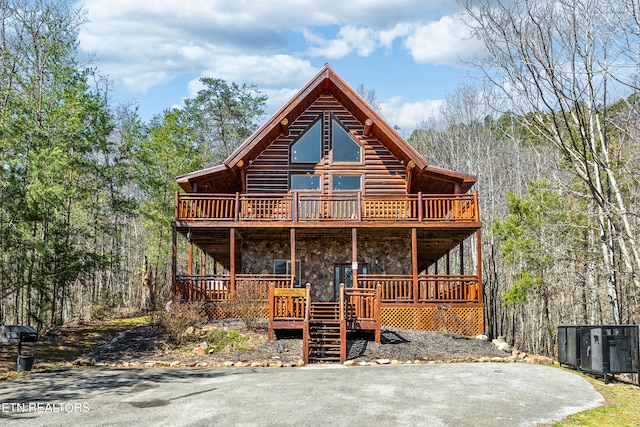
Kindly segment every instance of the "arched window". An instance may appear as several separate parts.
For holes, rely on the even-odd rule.
[[[361,162],[361,147],[336,120],[332,120],[332,162],[348,162],[357,163]]]
[[[291,147],[291,163],[316,163],[320,162],[322,155],[321,151],[322,143],[321,137],[322,133],[322,121],[320,119],[314,124],[304,133],[300,137]]]

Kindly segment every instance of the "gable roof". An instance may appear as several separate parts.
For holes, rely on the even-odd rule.
[[[369,131],[411,170],[411,192],[438,193],[466,193],[476,181],[476,177],[468,174],[460,173],[429,165],[423,156],[403,138],[354,90],[327,64],[313,77],[285,104],[233,152],[222,164],[190,173],[176,178],[177,182],[185,191],[190,192],[205,188],[210,192],[233,193],[242,189],[242,168],[247,165],[272,143],[282,132],[281,122],[285,121],[291,123],[319,98],[321,94],[328,92],[332,95],[363,124],[369,119],[372,123]]]

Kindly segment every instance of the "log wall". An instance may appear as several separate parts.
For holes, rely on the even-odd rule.
[[[376,138],[363,135],[364,126],[331,95],[326,93],[321,96],[296,120],[289,127],[289,133],[286,137],[283,133],[246,167],[246,192],[251,193],[287,193],[289,186],[289,172],[313,172],[321,176],[321,187],[323,194],[331,193],[331,174],[364,172],[363,189],[366,194],[406,194],[406,174],[404,165]],[[323,121],[323,156],[320,163],[314,165],[298,164],[289,165],[289,148],[305,130],[320,117]],[[330,160],[331,138],[330,128],[332,116],[336,117],[351,133],[364,149],[363,154],[364,161],[360,164],[332,164]]]

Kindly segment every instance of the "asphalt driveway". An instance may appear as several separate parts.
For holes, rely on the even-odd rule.
[[[570,414],[598,406],[604,401],[590,384],[578,375],[552,367],[524,364],[472,363],[358,367],[344,367],[340,365],[312,365],[304,368],[214,369],[193,370],[171,369],[77,369],[35,374],[13,381],[0,383],[0,424],[4,426],[103,426],[377,426],[527,426],[561,419]]]

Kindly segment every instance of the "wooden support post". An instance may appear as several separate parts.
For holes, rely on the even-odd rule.
[[[176,290],[177,282],[177,230],[175,222],[172,225],[172,257],[171,272],[172,276],[171,291],[171,296],[176,296],[177,288]]]
[[[352,228],[352,284],[353,288],[357,288],[358,286],[357,278],[359,266],[358,263],[357,227]]]
[[[413,291],[413,302],[418,304],[419,296],[418,270],[418,261],[417,238],[417,230],[414,226],[411,230],[411,255],[412,269]]]
[[[459,247],[459,253],[460,271],[460,275],[464,275],[465,274],[464,263],[464,240],[460,240]]]
[[[478,296],[477,302],[482,303],[483,301],[483,293],[482,258],[482,230],[478,229],[476,232],[476,242],[477,260],[477,264],[476,271],[478,283]]]
[[[236,276],[235,253],[235,228],[230,228],[229,239],[229,254],[230,258],[229,262],[230,270],[230,299],[234,298],[236,287],[236,279],[235,274]]]
[[[295,287],[295,280],[297,272],[296,269],[296,258],[295,254],[296,250],[296,243],[295,245],[296,235],[295,228],[292,227],[290,230],[290,247],[291,269],[291,278],[290,287]]]
[[[206,276],[206,254],[204,250],[202,250],[201,253],[201,276]]]
[[[246,191],[246,168],[241,168],[243,167],[240,168],[240,172],[241,188],[243,193],[247,192]],[[239,164],[241,163],[240,161]]]
[[[180,216],[181,213],[179,208],[180,206],[179,196],[179,192],[176,191],[175,195],[175,199],[174,218],[177,220]],[[175,223],[173,226],[175,227]]]
[[[371,135],[371,133],[373,122],[370,118],[365,119],[363,135],[366,137],[372,136]]]
[[[274,335],[273,326],[275,311],[275,301],[274,290],[275,286],[274,283],[270,283],[269,286],[268,312],[268,340],[273,340]]]
[[[190,239],[188,242],[188,255],[187,274],[190,276],[194,275],[193,274],[193,245]]]
[[[285,117],[280,121],[280,125],[282,133],[284,136],[288,136],[289,134],[289,128],[288,123],[289,125],[288,119]]]
[[[411,192],[412,177],[412,173],[414,166],[415,168],[415,162],[412,160],[410,160],[407,165],[406,168],[406,188],[407,194]]]
[[[446,274],[448,275],[452,274],[450,272],[450,252],[447,252],[446,257]]]
[[[240,199],[239,194],[240,193],[236,192],[235,199],[235,208],[234,217],[236,222],[239,221],[240,209]]]

